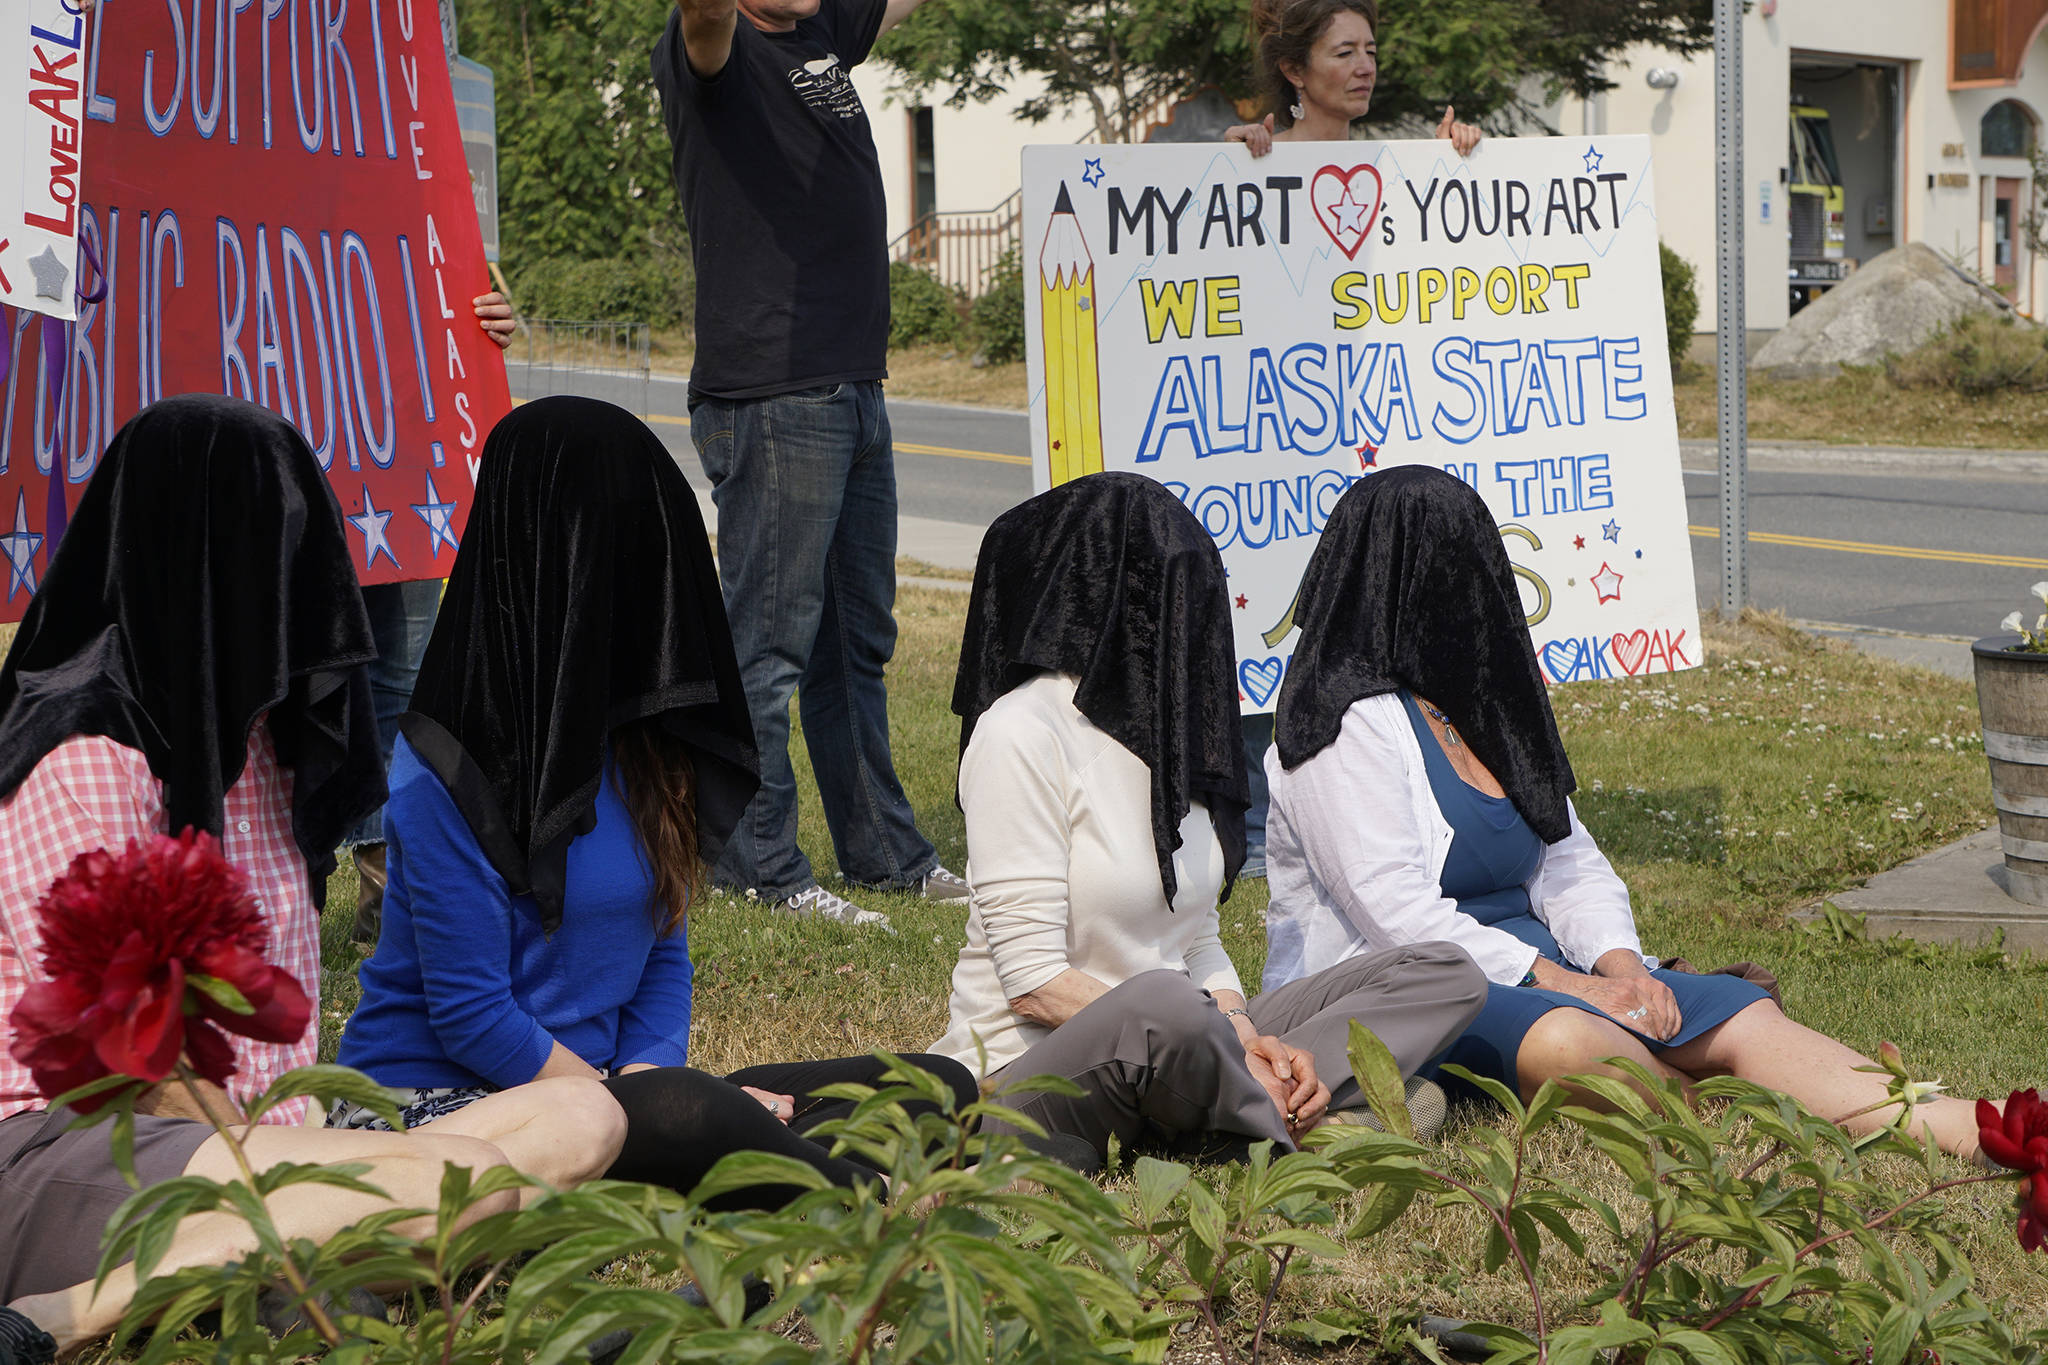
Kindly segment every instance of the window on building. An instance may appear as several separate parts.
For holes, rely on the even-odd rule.
[[[1980,124],[1980,154],[1987,157],[2026,157],[2032,153],[2036,139],[2035,120],[2025,107],[2016,101],[2007,100],[1994,105],[1983,117]]]
[[[935,137],[933,111],[929,106],[910,110],[911,138],[912,216],[913,222],[920,222],[937,212]]]

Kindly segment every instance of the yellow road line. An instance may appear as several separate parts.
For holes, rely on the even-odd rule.
[[[1848,553],[2022,569],[2048,569],[2048,559],[1910,547],[1766,532],[1750,532],[1749,539],[1754,543],[1823,550]],[[1692,535],[1698,538],[1719,539],[1719,528],[1694,525],[1689,528]]]
[[[896,452],[947,457],[1026,466],[1031,464],[1031,457],[990,452],[965,450],[900,441],[895,441],[893,447]]]

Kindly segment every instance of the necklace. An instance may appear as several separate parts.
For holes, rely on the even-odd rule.
[[[1419,704],[1428,716],[1443,726],[1447,745],[1454,747],[1460,746],[1461,742],[1454,724],[1445,713],[1430,703],[1418,700]]]

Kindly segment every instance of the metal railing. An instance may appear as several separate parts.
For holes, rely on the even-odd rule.
[[[523,318],[506,362],[513,398],[523,400],[567,393],[607,400],[645,417],[651,411],[651,324],[642,323]]]
[[[987,291],[991,283],[991,274],[1006,252],[1021,246],[1021,189],[991,210],[975,212],[935,212],[925,214],[889,245],[890,259],[917,265],[931,271],[941,282],[974,298]]]

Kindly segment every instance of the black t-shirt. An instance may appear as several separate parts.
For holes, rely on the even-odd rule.
[[[654,51],[652,67],[673,145],[674,174],[691,237],[697,280],[694,395],[734,398],[762,397],[825,385],[885,377],[889,313],[885,199],[872,130],[848,72],[866,58],[879,32],[887,0],[823,0],[819,12],[786,33],[763,32],[739,15],[729,61],[714,78],[703,79],[690,68],[676,11]]]

